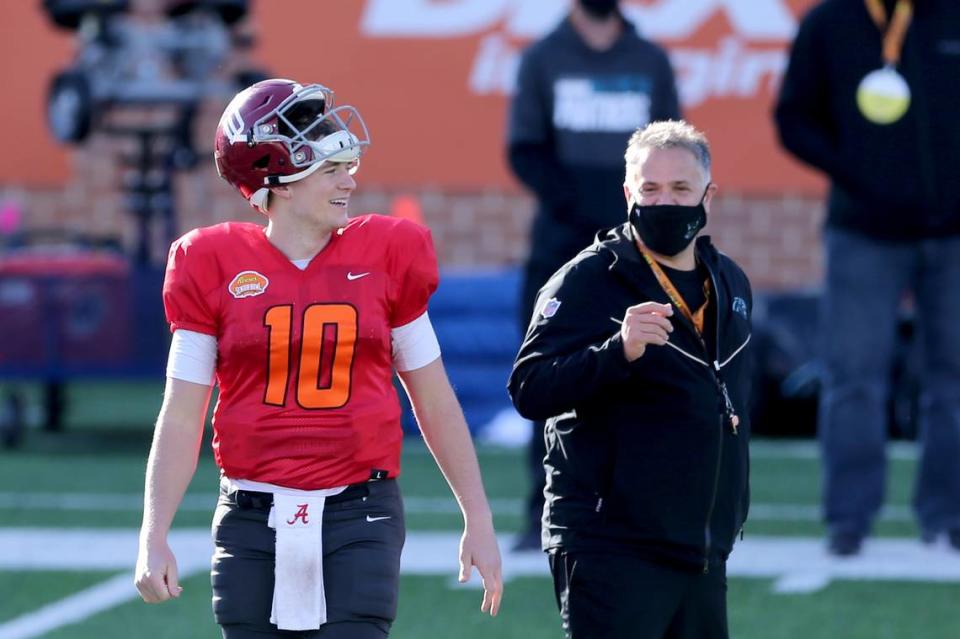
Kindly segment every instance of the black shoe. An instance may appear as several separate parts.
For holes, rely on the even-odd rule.
[[[541,551],[541,536],[539,528],[534,530],[529,530],[517,536],[512,547],[512,551],[516,552],[537,551]]]
[[[850,557],[859,554],[861,550],[863,539],[861,536],[848,533],[834,533],[829,536],[828,543],[828,552],[833,555],[839,557]]]
[[[960,551],[960,528],[955,528],[947,531],[947,538],[949,545],[952,549],[956,551]]]

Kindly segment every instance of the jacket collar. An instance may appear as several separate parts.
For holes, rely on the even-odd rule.
[[[642,278],[651,280],[655,288],[659,289],[659,285],[654,278],[635,243],[635,235],[632,227],[628,222],[622,225],[601,231],[596,235],[593,247],[599,252],[611,252],[613,258],[609,268],[618,271],[622,269],[628,272],[641,273],[650,276]],[[699,236],[695,241],[695,251],[697,259],[705,264],[714,276],[718,276],[719,258],[719,253],[712,243],[710,236]]]

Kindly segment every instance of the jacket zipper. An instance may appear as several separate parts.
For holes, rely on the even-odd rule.
[[[711,522],[719,487],[720,473],[722,461],[724,441],[724,422],[727,417],[727,412],[731,405],[726,388],[719,375],[718,359],[718,353],[713,353],[717,356],[714,360],[714,366],[707,366],[711,371],[713,379],[725,402],[725,413],[719,416],[718,425],[719,440],[712,492],[705,519],[704,536],[705,534],[703,573],[708,575],[709,569],[709,559],[712,543]],[[716,311],[717,336],[716,348],[719,349],[719,303]],[[699,340],[705,353],[710,360],[710,353],[705,341],[698,333]],[[736,427],[734,426],[733,434],[736,434]],[[713,280],[714,290],[717,284]],[[713,277],[711,272],[711,281]]]
[[[709,573],[709,559],[712,542],[711,535],[711,522],[719,486],[724,443],[724,422],[729,421],[733,434],[738,435],[737,428],[739,420],[736,414],[725,383],[720,374],[719,358],[720,338],[720,292],[713,271],[706,265],[716,299],[715,308],[715,350],[711,369],[714,380],[724,402],[724,411],[718,420],[719,430],[719,441],[712,494],[706,515],[705,528],[704,567],[704,574]],[[704,351],[710,360],[710,354],[704,339],[699,337]]]
[[[723,417],[721,416],[719,420],[719,432],[720,438],[715,469],[713,489],[706,516],[705,533],[705,543],[703,573],[706,574],[709,572],[709,559],[712,542],[711,535],[711,522],[716,500],[718,490],[723,449]]]
[[[719,376],[718,356],[719,342],[719,304],[717,304],[716,317],[715,321],[717,333],[716,349],[713,367],[703,362],[710,371],[715,384],[725,403],[725,409],[723,414],[719,416],[718,425],[719,442],[711,498],[706,512],[704,532],[704,552],[703,573],[707,574],[709,570],[709,557],[712,544],[711,533],[711,522],[719,486],[719,479],[722,460],[724,436],[724,422],[727,417],[731,403],[725,386]],[[696,330],[692,330],[700,343],[707,360],[711,359],[711,354],[703,337]],[[714,291],[716,289],[716,283],[708,267]],[[734,425],[733,433],[736,434],[736,426]]]
[[[720,340],[720,293],[713,271],[706,266],[716,298],[715,319],[715,350],[713,354],[713,365],[706,365],[711,371],[714,382],[719,393],[724,402],[724,410],[718,421],[719,429],[719,441],[712,493],[706,514],[705,526],[704,531],[705,535],[703,571],[706,575],[709,571],[709,557],[712,544],[711,533],[711,522],[719,487],[720,473],[723,453],[724,439],[724,421],[729,422],[733,435],[738,435],[739,418],[736,414],[727,387],[720,374],[719,356]],[[704,339],[700,333],[691,328],[698,339],[706,356],[707,360],[711,359],[711,354]]]

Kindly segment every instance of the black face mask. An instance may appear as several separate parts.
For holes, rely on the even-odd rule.
[[[706,211],[703,203],[707,190],[695,206],[668,204],[642,206],[634,202],[628,216],[630,224],[642,241],[650,250],[665,256],[675,256],[684,250],[706,224]]]
[[[596,18],[607,18],[617,10],[618,4],[618,0],[579,0],[580,4],[587,13]]]

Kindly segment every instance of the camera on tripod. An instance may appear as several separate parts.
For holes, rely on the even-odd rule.
[[[47,100],[48,127],[59,142],[70,144],[81,144],[112,109],[129,106],[156,106],[189,107],[211,97],[230,98],[237,89],[262,78],[255,70],[239,70],[233,78],[221,78],[219,72],[233,50],[250,46],[249,39],[234,28],[249,11],[249,0],[164,0],[163,12],[168,19],[160,21],[137,20],[132,15],[131,0],[43,0],[43,8],[50,19],[59,28],[75,32],[78,42],[77,54],[71,66],[55,75],[49,86]]]

